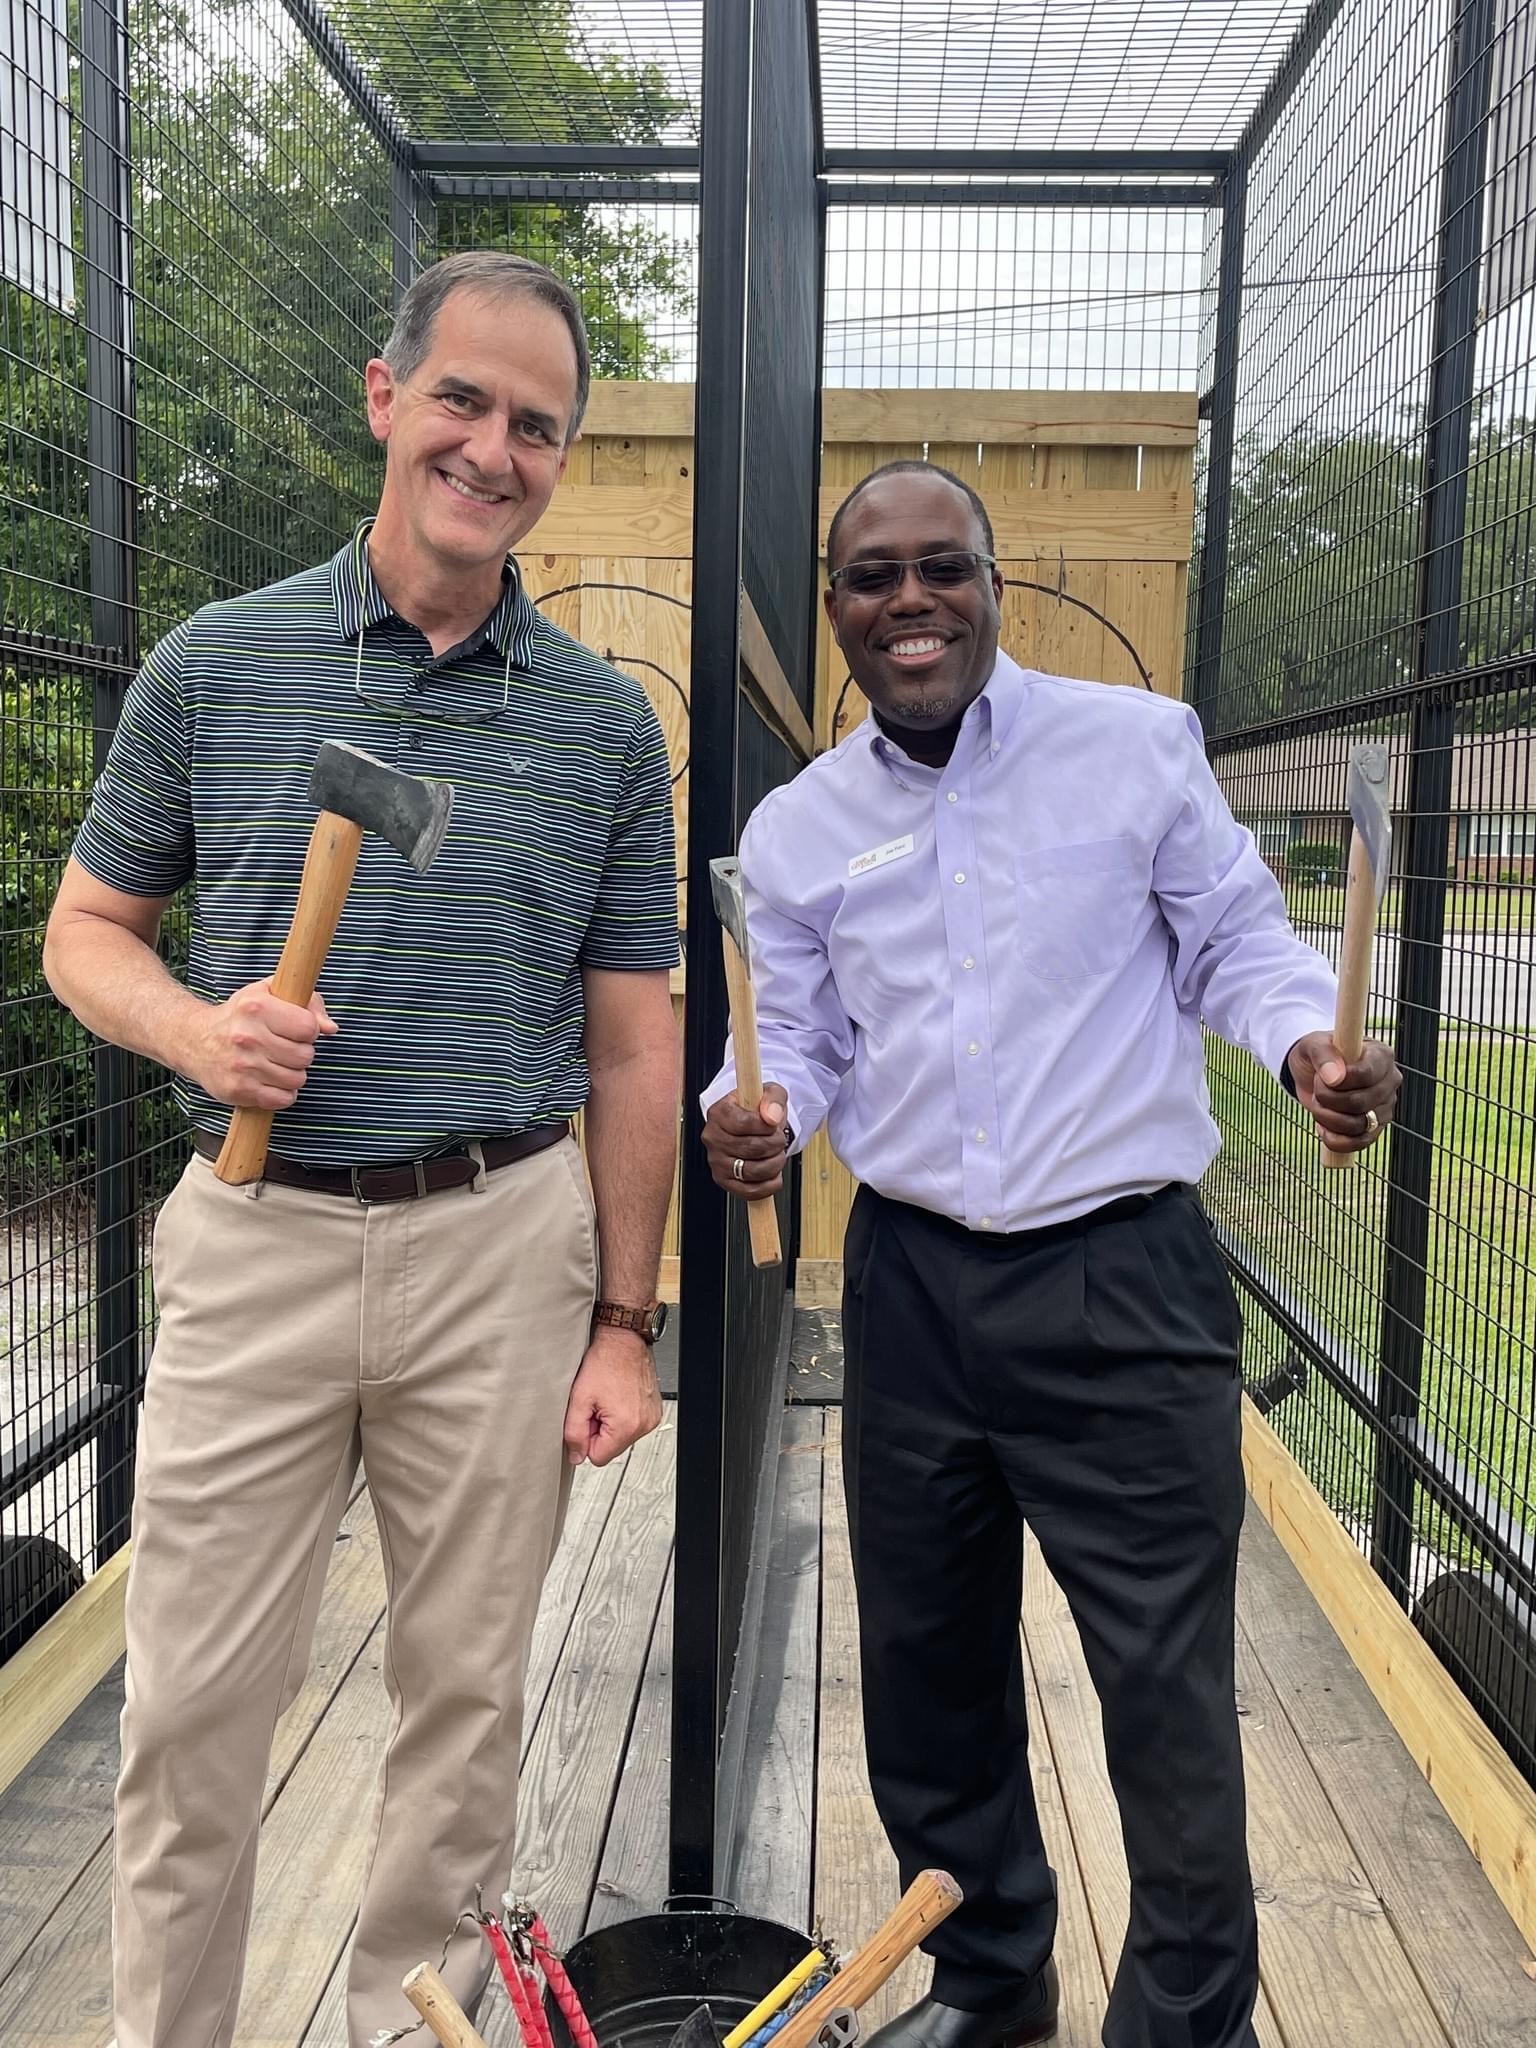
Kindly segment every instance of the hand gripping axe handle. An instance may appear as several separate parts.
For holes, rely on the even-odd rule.
[[[1340,953],[1334,1043],[1343,1058],[1352,1063],[1362,1057],[1377,914],[1389,872],[1391,844],[1390,757],[1386,745],[1368,741],[1350,749],[1346,800],[1353,827],[1346,890],[1345,914]],[[1322,1146],[1322,1164],[1331,1169],[1354,1166],[1358,1154],[1337,1152]]]
[[[709,864],[713,903],[722,929],[722,941],[737,1082],[735,1093],[743,1108],[755,1111],[762,1098],[762,1077],[755,1002],[750,972],[750,950],[739,862],[734,859],[716,859]],[[778,1265],[783,1257],[775,1202],[769,1198],[746,1203],[753,1263],[758,1267]]]
[[[364,830],[376,832],[396,848],[419,872],[427,871],[442,843],[452,806],[452,786],[403,773],[363,751],[340,742],[325,741],[317,753],[308,789],[319,812],[310,839],[292,924],[271,983],[274,996],[303,1007],[312,999],[354,875]],[[260,1178],[266,1161],[274,1112],[241,1107],[234,1110],[214,1171],[221,1181],[238,1186]]]

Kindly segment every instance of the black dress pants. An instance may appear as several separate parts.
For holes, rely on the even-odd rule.
[[[1257,1934],[1245,1835],[1245,1792],[1234,1690],[1235,1568],[1245,1494],[1240,1458],[1240,1314],[1197,1194],[1179,1185],[1037,1232],[990,1238],[863,1188],[850,1218],[845,1258],[845,1473],[859,1611],[865,1727],[872,1792],[906,1884],[926,1865],[952,1871],[966,1902],[930,1939],[936,1998],[973,2011],[1004,2005],[1052,1950],[1057,1906],[1030,1782],[1020,1640],[1023,1517],[1073,1612],[1102,1711],[1108,1768],[1120,1811],[1131,1886],[1130,1921],[1104,2024],[1107,2048],[1256,2048]]]

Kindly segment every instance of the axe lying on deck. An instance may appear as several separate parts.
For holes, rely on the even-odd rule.
[[[934,1869],[920,1872],[880,1929],[814,1997],[790,2016],[772,2037],[771,2048],[854,2048],[859,2033],[854,2015],[881,1988],[924,1938],[964,1901],[961,1889],[951,1875]],[[674,2033],[669,2048],[724,2048],[721,2035],[707,2003],[699,2006]]]
[[[711,860],[709,868],[714,909],[722,928],[724,960],[737,1080],[736,1097],[744,1109],[755,1112],[762,1097],[762,1079],[755,1004],[751,976],[749,940],[739,862],[733,858]],[[782,1253],[776,1207],[772,1198],[747,1202],[750,1239],[754,1265],[761,1267],[782,1263]]]
[[[1377,914],[1388,876],[1391,849],[1390,758],[1386,745],[1368,741],[1350,749],[1346,802],[1353,827],[1339,965],[1334,1043],[1343,1059],[1352,1063],[1362,1056]],[[1329,1168],[1353,1167],[1358,1153],[1335,1151],[1322,1147],[1322,1163]]]
[[[365,829],[387,839],[419,872],[427,871],[441,846],[452,807],[452,785],[405,774],[364,751],[336,741],[325,741],[318,750],[309,785],[310,800],[320,808],[307,852],[293,921],[271,984],[274,996],[302,1007],[311,1000],[337,927],[357,862]],[[223,1182],[239,1185],[259,1179],[265,1166],[274,1112],[250,1108],[235,1109],[214,1170]]]

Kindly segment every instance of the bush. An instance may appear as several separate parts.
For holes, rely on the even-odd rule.
[[[1298,841],[1288,848],[1285,856],[1287,875],[1293,881],[1314,885],[1338,880],[1342,867],[1342,849],[1337,843]]]

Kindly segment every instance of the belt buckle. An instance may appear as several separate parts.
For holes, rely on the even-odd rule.
[[[396,1200],[424,1197],[430,1192],[427,1186],[423,1160],[418,1158],[409,1162],[412,1169],[415,1186],[411,1194],[399,1196],[370,1197],[363,1192],[360,1178],[363,1173],[377,1170],[353,1165],[349,1170],[352,1193],[357,1203],[362,1207],[376,1206]]]

